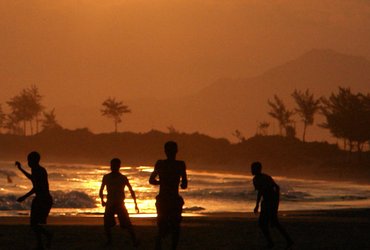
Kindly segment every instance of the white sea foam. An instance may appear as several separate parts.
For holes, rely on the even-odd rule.
[[[180,192],[185,200],[185,211],[189,213],[236,212],[252,211],[255,204],[256,195],[252,183],[252,177],[235,174],[212,173],[189,170],[189,189]],[[49,184],[54,199],[53,214],[101,214],[105,209],[101,207],[98,195],[99,189],[103,175],[109,172],[109,166],[82,164],[44,164],[49,174]],[[281,186],[281,210],[296,210],[370,207],[370,185],[360,185],[348,182],[339,182],[293,179],[281,177],[275,177],[276,182]],[[15,215],[28,213],[24,210],[29,209],[30,201],[21,204],[16,202],[16,198],[25,193],[31,188],[31,183],[16,168],[12,162],[0,162],[0,177],[0,215]],[[158,187],[149,185],[148,180],[152,167],[148,166],[135,167],[125,166],[120,170],[123,174],[127,175],[136,193],[141,213],[155,214],[155,197],[158,191]],[[134,205],[128,191],[127,194],[126,205],[130,213],[134,213]],[[13,182],[8,183],[6,175],[10,175]]]

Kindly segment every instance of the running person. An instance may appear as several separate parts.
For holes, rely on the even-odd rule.
[[[172,233],[172,249],[175,250],[178,244],[180,232],[180,225],[182,218],[182,208],[184,204],[184,200],[179,194],[179,184],[182,189],[186,189],[188,184],[186,170],[186,166],[184,161],[176,160],[176,155],[178,150],[176,142],[169,141],[164,146],[167,159],[163,160],[158,160],[148,182],[153,185],[159,185],[160,189],[159,193],[156,197],[157,220],[158,232],[155,248],[157,250],[161,249],[162,240],[168,233]]]

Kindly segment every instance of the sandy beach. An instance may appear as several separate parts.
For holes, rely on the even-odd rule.
[[[369,237],[370,227],[370,209],[349,209],[345,210],[288,212],[280,212],[281,221],[291,235],[295,242],[294,249],[370,249],[370,241]],[[265,242],[257,226],[257,217],[251,213],[223,213],[201,216],[203,217],[184,217],[179,249],[264,249]],[[102,217],[67,217],[59,216],[49,218],[48,226],[54,233],[52,249],[133,249],[127,234],[122,232],[117,226],[114,231],[114,245],[110,247],[104,247],[105,240],[102,225]],[[31,249],[35,244],[32,233],[28,225],[28,217],[1,217],[0,222],[0,249],[24,250]],[[153,249],[156,230],[155,218],[131,218],[141,243],[138,249]],[[271,230],[277,246],[273,249],[284,249],[284,241],[276,231]]]

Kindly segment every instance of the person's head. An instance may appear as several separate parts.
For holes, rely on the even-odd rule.
[[[119,170],[121,166],[121,160],[117,158],[113,158],[110,163],[111,167],[111,171],[114,172],[119,172]]]
[[[177,143],[173,141],[169,141],[165,143],[164,147],[165,153],[167,157],[167,158],[171,159],[175,159],[176,157],[177,152],[178,150]]]
[[[251,165],[251,171],[252,175],[254,175],[261,174],[262,168],[262,164],[259,162],[253,162]]]
[[[33,151],[29,153],[27,157],[28,163],[28,164],[32,169],[32,167],[36,167],[39,166],[40,158],[41,158],[39,153],[35,151]]]

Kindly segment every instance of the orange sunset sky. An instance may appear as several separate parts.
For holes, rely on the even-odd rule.
[[[370,59],[370,1],[360,0],[343,1],[333,0],[268,0],[264,1],[250,0],[160,0],[156,1],[150,0],[13,0],[0,2],[0,102],[7,111],[6,101],[24,88],[36,83],[44,97],[43,103],[48,109],[55,108],[58,121],[66,128],[88,127],[94,132],[107,132],[113,129],[112,121],[100,116],[100,104],[109,96],[116,97],[132,108],[133,113],[126,116],[119,129],[139,132],[154,129],[166,130],[167,126],[172,125],[181,131],[190,132],[198,131],[215,136],[230,137],[232,131],[238,128],[248,136],[252,135],[258,121],[262,119],[271,120],[268,116],[262,117],[253,116],[254,113],[265,113],[267,100],[264,96],[259,104],[251,103],[255,110],[253,114],[248,111],[236,113],[244,117],[234,121],[211,117],[216,112],[203,104],[209,100],[205,96],[199,103],[193,98],[220,79],[246,79],[263,74],[267,70],[299,57],[312,49],[329,49],[342,54],[359,56],[360,60]],[[370,91],[370,82],[349,82],[343,83],[357,91]],[[328,93],[316,88],[316,96]],[[203,108],[203,113],[190,117]],[[222,95],[217,101],[224,102]],[[205,117],[204,112],[211,116]]]

